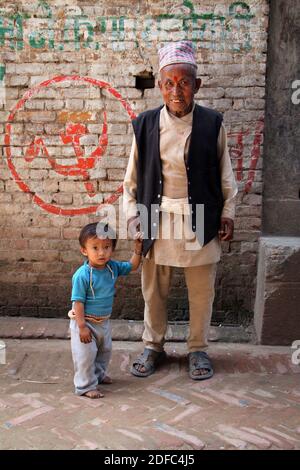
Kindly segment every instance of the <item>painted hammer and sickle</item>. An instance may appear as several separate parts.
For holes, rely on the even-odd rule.
[[[47,148],[42,138],[36,136],[25,152],[25,161],[30,162],[41,153],[44,153],[52,169],[58,173],[65,176],[81,176],[84,182],[88,195],[91,197],[95,196],[96,192],[93,183],[89,181],[89,174],[88,170],[94,169],[97,160],[103,156],[106,150],[108,142],[107,131],[107,118],[105,110],[102,117],[104,117],[101,135],[99,139],[99,144],[95,150],[87,158],[84,154],[84,151],[80,144],[80,138],[89,133],[86,124],[76,123],[67,123],[65,133],[60,135],[61,140],[64,145],[72,144],[74,151],[78,163],[70,165],[64,165],[58,164],[54,158],[50,156]]]

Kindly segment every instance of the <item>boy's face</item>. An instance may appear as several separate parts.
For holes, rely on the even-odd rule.
[[[91,238],[86,241],[85,248],[81,247],[81,253],[88,257],[89,262],[90,266],[97,268],[104,268],[106,264],[110,259],[113,251],[113,247],[112,240],[108,239],[100,239],[96,237],[95,238]]]

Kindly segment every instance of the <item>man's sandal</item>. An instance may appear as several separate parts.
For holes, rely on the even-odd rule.
[[[138,377],[146,377],[154,373],[158,365],[166,358],[166,354],[164,351],[160,352],[147,348],[145,348],[142,354],[138,357],[136,361],[133,362],[130,372],[134,375]],[[143,366],[144,371],[138,370],[139,366]]]
[[[212,364],[209,357],[206,352],[202,351],[197,351],[195,352],[189,353],[189,375],[191,379],[196,380],[203,380],[208,379],[213,376],[213,369]],[[197,371],[201,369],[206,369],[208,373],[202,374],[195,374],[195,371]]]

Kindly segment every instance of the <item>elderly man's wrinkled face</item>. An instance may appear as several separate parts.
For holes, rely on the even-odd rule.
[[[194,96],[201,84],[201,80],[196,78],[196,70],[191,64],[172,64],[163,68],[160,73],[161,78],[158,83],[165,103],[170,113],[171,113],[178,117],[182,117],[189,113],[192,109]]]

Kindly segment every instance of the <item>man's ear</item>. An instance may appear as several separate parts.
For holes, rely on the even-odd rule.
[[[87,256],[87,253],[85,248],[84,247],[80,247],[80,249],[81,253],[85,256]]]
[[[158,80],[158,86],[161,91],[162,89],[162,84],[161,80]]]
[[[196,81],[195,86],[195,92],[196,94],[201,86],[202,82],[203,81],[199,78],[196,78],[195,83]]]

